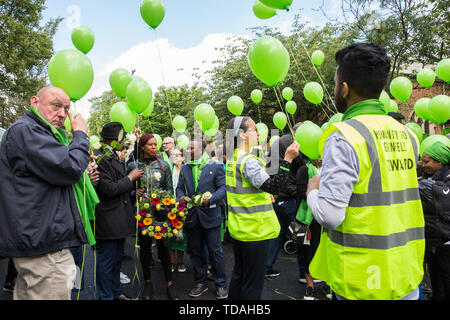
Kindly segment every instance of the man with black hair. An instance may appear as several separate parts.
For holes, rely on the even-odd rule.
[[[390,67],[390,60],[384,48],[374,44],[355,43],[337,52],[336,57],[337,62],[335,96],[338,110],[344,113],[342,122],[332,124],[325,132],[320,142],[323,165],[320,177],[315,176],[309,181],[307,191],[307,202],[316,219],[323,227],[320,244],[309,269],[312,276],[325,281],[336,294],[338,299],[419,299],[418,287],[423,278],[424,238],[424,221],[417,180],[416,167],[419,143],[414,134],[387,114],[383,104],[378,99],[386,83]]]

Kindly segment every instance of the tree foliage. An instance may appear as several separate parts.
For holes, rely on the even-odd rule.
[[[47,65],[53,53],[53,44],[52,39],[62,18],[51,19],[41,26],[42,13],[45,8],[45,0],[0,0],[0,108],[0,119],[2,127],[7,127],[25,112],[29,105],[29,99],[46,83],[47,71]]]

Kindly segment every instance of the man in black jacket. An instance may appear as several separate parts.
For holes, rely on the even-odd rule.
[[[97,263],[96,278],[98,294],[100,300],[110,300],[115,299],[124,300],[128,299],[122,293],[122,289],[120,285],[120,271],[124,249],[125,238],[135,233],[135,221],[130,196],[130,192],[134,187],[134,182],[138,180],[143,174],[142,170],[136,169],[132,171],[127,175],[124,166],[120,161],[116,152],[112,152],[111,156],[106,156],[101,159],[98,169],[100,176],[96,189],[100,202],[96,207],[95,235],[97,242]],[[112,122],[105,125],[100,133],[104,143],[110,145],[112,141],[119,141],[119,133],[124,130],[122,124],[118,122]]]
[[[14,299],[69,299],[75,276],[75,266],[73,258],[68,248],[82,245],[87,239],[78,209],[74,192],[73,185],[79,181],[89,162],[89,141],[87,135],[88,128],[85,119],[80,115],[73,116],[69,113],[70,99],[62,89],[51,87],[45,87],[30,99],[32,108],[27,112],[6,131],[1,145],[0,158],[0,256],[12,257],[18,273],[14,293]],[[66,116],[69,116],[73,131],[73,138],[70,144],[62,130]],[[62,138],[68,145],[61,143]]]

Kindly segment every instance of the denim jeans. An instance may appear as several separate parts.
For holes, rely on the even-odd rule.
[[[112,300],[118,297],[122,294],[122,290],[120,282],[120,273],[123,254],[125,239],[105,240],[97,240],[97,263],[96,276],[97,292],[100,300]]]
[[[272,239],[271,238],[269,242],[268,257],[266,265],[266,271],[270,270],[276,261],[280,249],[284,244],[287,239],[287,230],[290,224],[295,218],[297,212],[296,199],[290,199],[288,200],[280,201],[276,200],[273,206],[276,214],[278,218],[281,228],[280,232],[277,238]],[[297,248],[297,257],[299,269],[299,276],[304,278],[303,256]]]

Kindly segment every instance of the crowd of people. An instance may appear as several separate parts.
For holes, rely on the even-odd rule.
[[[164,137],[160,154],[155,135],[135,130],[137,138],[135,145],[102,157],[103,150],[91,155],[86,121],[82,116],[69,114],[70,101],[64,90],[54,87],[43,87],[31,100],[31,109],[7,130],[3,137],[0,152],[0,257],[9,258],[8,272],[3,289],[13,292],[14,299],[70,299],[77,268],[82,262],[82,246],[89,243],[96,251],[96,290],[100,300],[128,300],[121,289],[121,268],[126,237],[136,234],[136,199],[157,189],[173,193],[178,201],[187,203],[198,194],[211,193],[200,205],[190,208],[178,237],[155,239],[138,231],[137,238],[144,282],[143,300],[153,299],[152,271],[154,241],[167,285],[167,299],[178,300],[173,271],[186,272],[185,259],[190,259],[194,275],[191,297],[196,298],[208,290],[208,277],[214,279],[216,299],[259,300],[262,296],[265,278],[274,278],[280,275],[275,265],[279,252],[287,238],[293,239],[296,246],[299,281],[306,284],[304,299],[313,300],[317,297],[315,283],[323,281],[322,292],[329,299],[348,299],[417,300],[423,297],[421,285],[426,264],[430,273],[434,300],[450,299],[450,149],[439,141],[420,155],[420,145],[416,136],[397,120],[388,115],[378,98],[386,83],[391,63],[383,47],[357,42],[336,53],[335,99],[338,110],[344,114],[342,122],[334,123],[326,130],[319,146],[321,157],[312,160],[299,152],[300,146],[294,139],[295,133],[302,123],[297,123],[290,132],[279,138],[263,157],[257,151],[259,134],[254,119],[245,116],[232,118],[228,125],[225,144],[192,139],[186,149],[177,148],[172,137]],[[227,279],[222,244],[222,231],[225,216],[233,247],[234,263],[231,279]],[[124,138],[122,123],[112,122],[105,125],[100,133],[102,143],[110,146]],[[71,121],[72,131],[70,141],[64,126],[67,115]],[[403,146],[395,150],[383,148],[386,142]],[[388,161],[402,161],[395,171]]]

